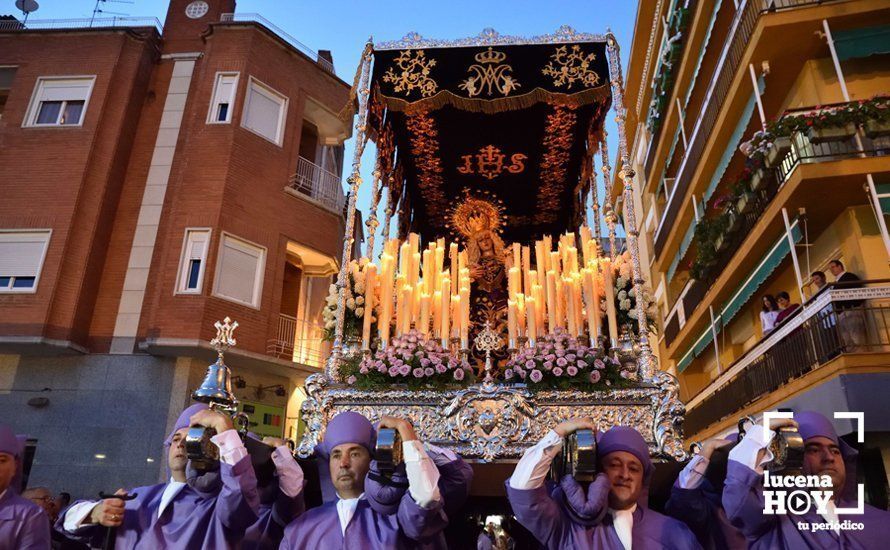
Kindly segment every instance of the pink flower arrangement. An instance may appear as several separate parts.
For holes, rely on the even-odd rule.
[[[470,365],[443,348],[437,340],[427,339],[420,331],[412,330],[407,333],[392,339],[389,346],[370,355],[365,355],[359,360],[344,362],[340,367],[340,379],[350,385],[367,389],[395,384],[404,384],[414,388],[457,383],[462,384],[471,383],[474,378]]]
[[[562,389],[575,388],[594,389],[590,386],[618,386],[627,385],[632,381],[620,372],[620,364],[613,358],[603,354],[601,350],[584,345],[560,328],[553,333],[548,334],[532,348],[526,348],[519,351],[508,361],[504,375],[505,381],[527,383],[532,387]]]

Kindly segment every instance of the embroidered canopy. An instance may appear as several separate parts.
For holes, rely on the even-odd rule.
[[[533,39],[515,39],[490,33],[456,43],[437,43],[410,36],[397,43],[375,46],[371,85],[370,128],[377,138],[379,168],[384,182],[398,202],[399,233],[418,232],[426,239],[455,234],[449,226],[451,211],[469,195],[496,203],[504,214],[502,229],[507,241],[528,241],[546,234],[559,234],[580,225],[590,172],[590,158],[600,140],[603,118],[611,103],[608,61],[605,38],[577,33],[565,28],[555,35]]]

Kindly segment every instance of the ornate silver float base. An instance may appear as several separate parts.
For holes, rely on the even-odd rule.
[[[652,458],[682,460],[687,456],[683,446],[682,423],[685,407],[679,399],[677,380],[669,374],[660,371],[652,380],[637,387],[591,392],[568,390],[531,392],[520,386],[479,384],[459,389],[443,390],[412,390],[395,388],[384,391],[363,391],[332,383],[322,374],[311,375],[306,382],[307,397],[302,406],[302,416],[308,427],[298,447],[299,456],[308,457],[322,437],[327,422],[338,413],[348,410],[358,412],[375,422],[384,414],[411,419],[421,440],[454,450],[468,460],[486,462],[518,459],[525,449],[541,439],[549,429],[568,417],[591,416],[602,431],[617,424],[635,427],[648,441]]]

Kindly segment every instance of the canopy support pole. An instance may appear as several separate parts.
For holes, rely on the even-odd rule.
[[[641,265],[638,240],[639,234],[636,221],[633,180],[635,173],[629,162],[625,124],[626,108],[624,104],[623,83],[618,45],[614,35],[610,32],[607,36],[607,46],[612,93],[619,135],[620,176],[624,185],[624,195],[625,229],[627,236],[627,248],[631,254],[633,275],[640,350],[638,359],[640,378],[645,381],[652,380],[657,370],[649,341],[648,321],[644,304],[644,282]]]
[[[614,261],[617,252],[615,231],[616,227],[616,216],[611,201],[612,190],[611,169],[609,158],[607,143],[607,134],[604,127],[600,146],[605,195],[603,202],[603,213],[607,224],[610,248],[609,255],[611,260]]]
[[[337,369],[342,352],[345,314],[345,290],[348,267],[354,244],[356,206],[358,191],[362,181],[360,173],[361,158],[366,142],[366,134],[369,105],[369,80],[372,56],[373,43],[370,38],[364,49],[361,60],[360,78],[356,92],[356,99],[358,103],[358,121],[356,125],[356,139],[352,165],[352,172],[348,180],[350,187],[348,198],[342,257],[336,284],[338,292],[335,334],[332,351],[325,367],[325,374],[330,381],[337,378]]]
[[[387,191],[387,201],[384,213],[384,221],[381,235],[384,247],[389,240],[391,220],[394,213],[393,194],[392,186],[393,182],[393,176],[388,177],[388,185],[386,185]]]
[[[595,157],[591,156],[590,176],[589,180],[592,215],[592,222],[595,240],[598,246],[602,247],[601,215],[596,178]]]
[[[369,261],[373,262],[374,254],[375,235],[379,222],[377,218],[377,210],[382,194],[381,177],[380,162],[378,158],[373,174],[371,197],[370,212],[368,218],[365,222],[367,228],[368,238],[367,242],[366,255]]]

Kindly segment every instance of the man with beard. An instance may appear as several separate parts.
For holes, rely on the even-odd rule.
[[[831,421],[816,411],[795,413],[794,419],[773,419],[769,430],[758,424],[750,428],[744,438],[729,454],[728,472],[722,502],[728,518],[746,537],[751,549],[774,549],[825,548],[860,549],[883,548],[890,540],[890,513],[864,504],[864,513],[837,515],[836,508],[854,508],[859,504],[856,480],[856,451],[839,438]],[[805,444],[802,474],[812,476],[830,476],[832,485],[830,498],[825,515],[819,515],[814,504],[804,515],[764,514],[763,465],[773,458],[767,447],[776,434],[774,430],[784,425],[795,425],[795,420]],[[821,530],[801,530],[798,526],[830,523],[835,524],[846,520],[864,525],[863,530],[843,530],[834,528]]]
[[[49,523],[42,509],[38,505],[18,495],[23,447],[9,426],[0,424],[0,550],[43,550],[50,547],[50,534]]]
[[[116,549],[144,548],[149,549],[163,548],[172,549],[208,548],[221,549],[238,547],[246,529],[257,520],[258,501],[255,476],[249,456],[229,417],[200,403],[189,407],[182,412],[166,442],[170,480],[166,483],[132,489],[135,498],[127,501],[111,498],[96,502],[80,502],[71,506],[56,524],[56,528],[96,544],[107,534],[106,528],[117,528],[115,544]],[[214,483],[194,473],[187,479],[189,462],[184,445],[189,426],[202,426],[217,430],[211,441],[219,447],[220,456],[218,482]],[[118,494],[126,493],[121,489]]]
[[[548,492],[544,482],[552,460],[560,452],[565,436],[579,429],[596,429],[592,418],[567,420],[552,430],[537,444],[526,451],[506,485],[508,497],[517,519],[548,549],[613,549],[617,550],[644,549],[701,549],[694,536],[684,524],[648,509],[648,484],[653,472],[647,444],[637,431],[630,427],[614,426],[597,439],[597,456],[601,472],[585,491],[569,476],[565,476],[556,490]]]
[[[443,530],[448,521],[442,510],[443,500],[438,486],[439,474],[408,421],[391,417],[382,417],[379,427],[396,429],[401,437],[409,491],[401,498],[396,514],[383,514],[373,509],[364,494],[365,479],[368,473],[376,438],[375,430],[368,419],[355,412],[342,412],[328,422],[322,443],[317,446],[316,453],[327,462],[338,500],[307,511],[287,527],[280,549],[390,549],[416,548],[421,541],[429,540]]]

